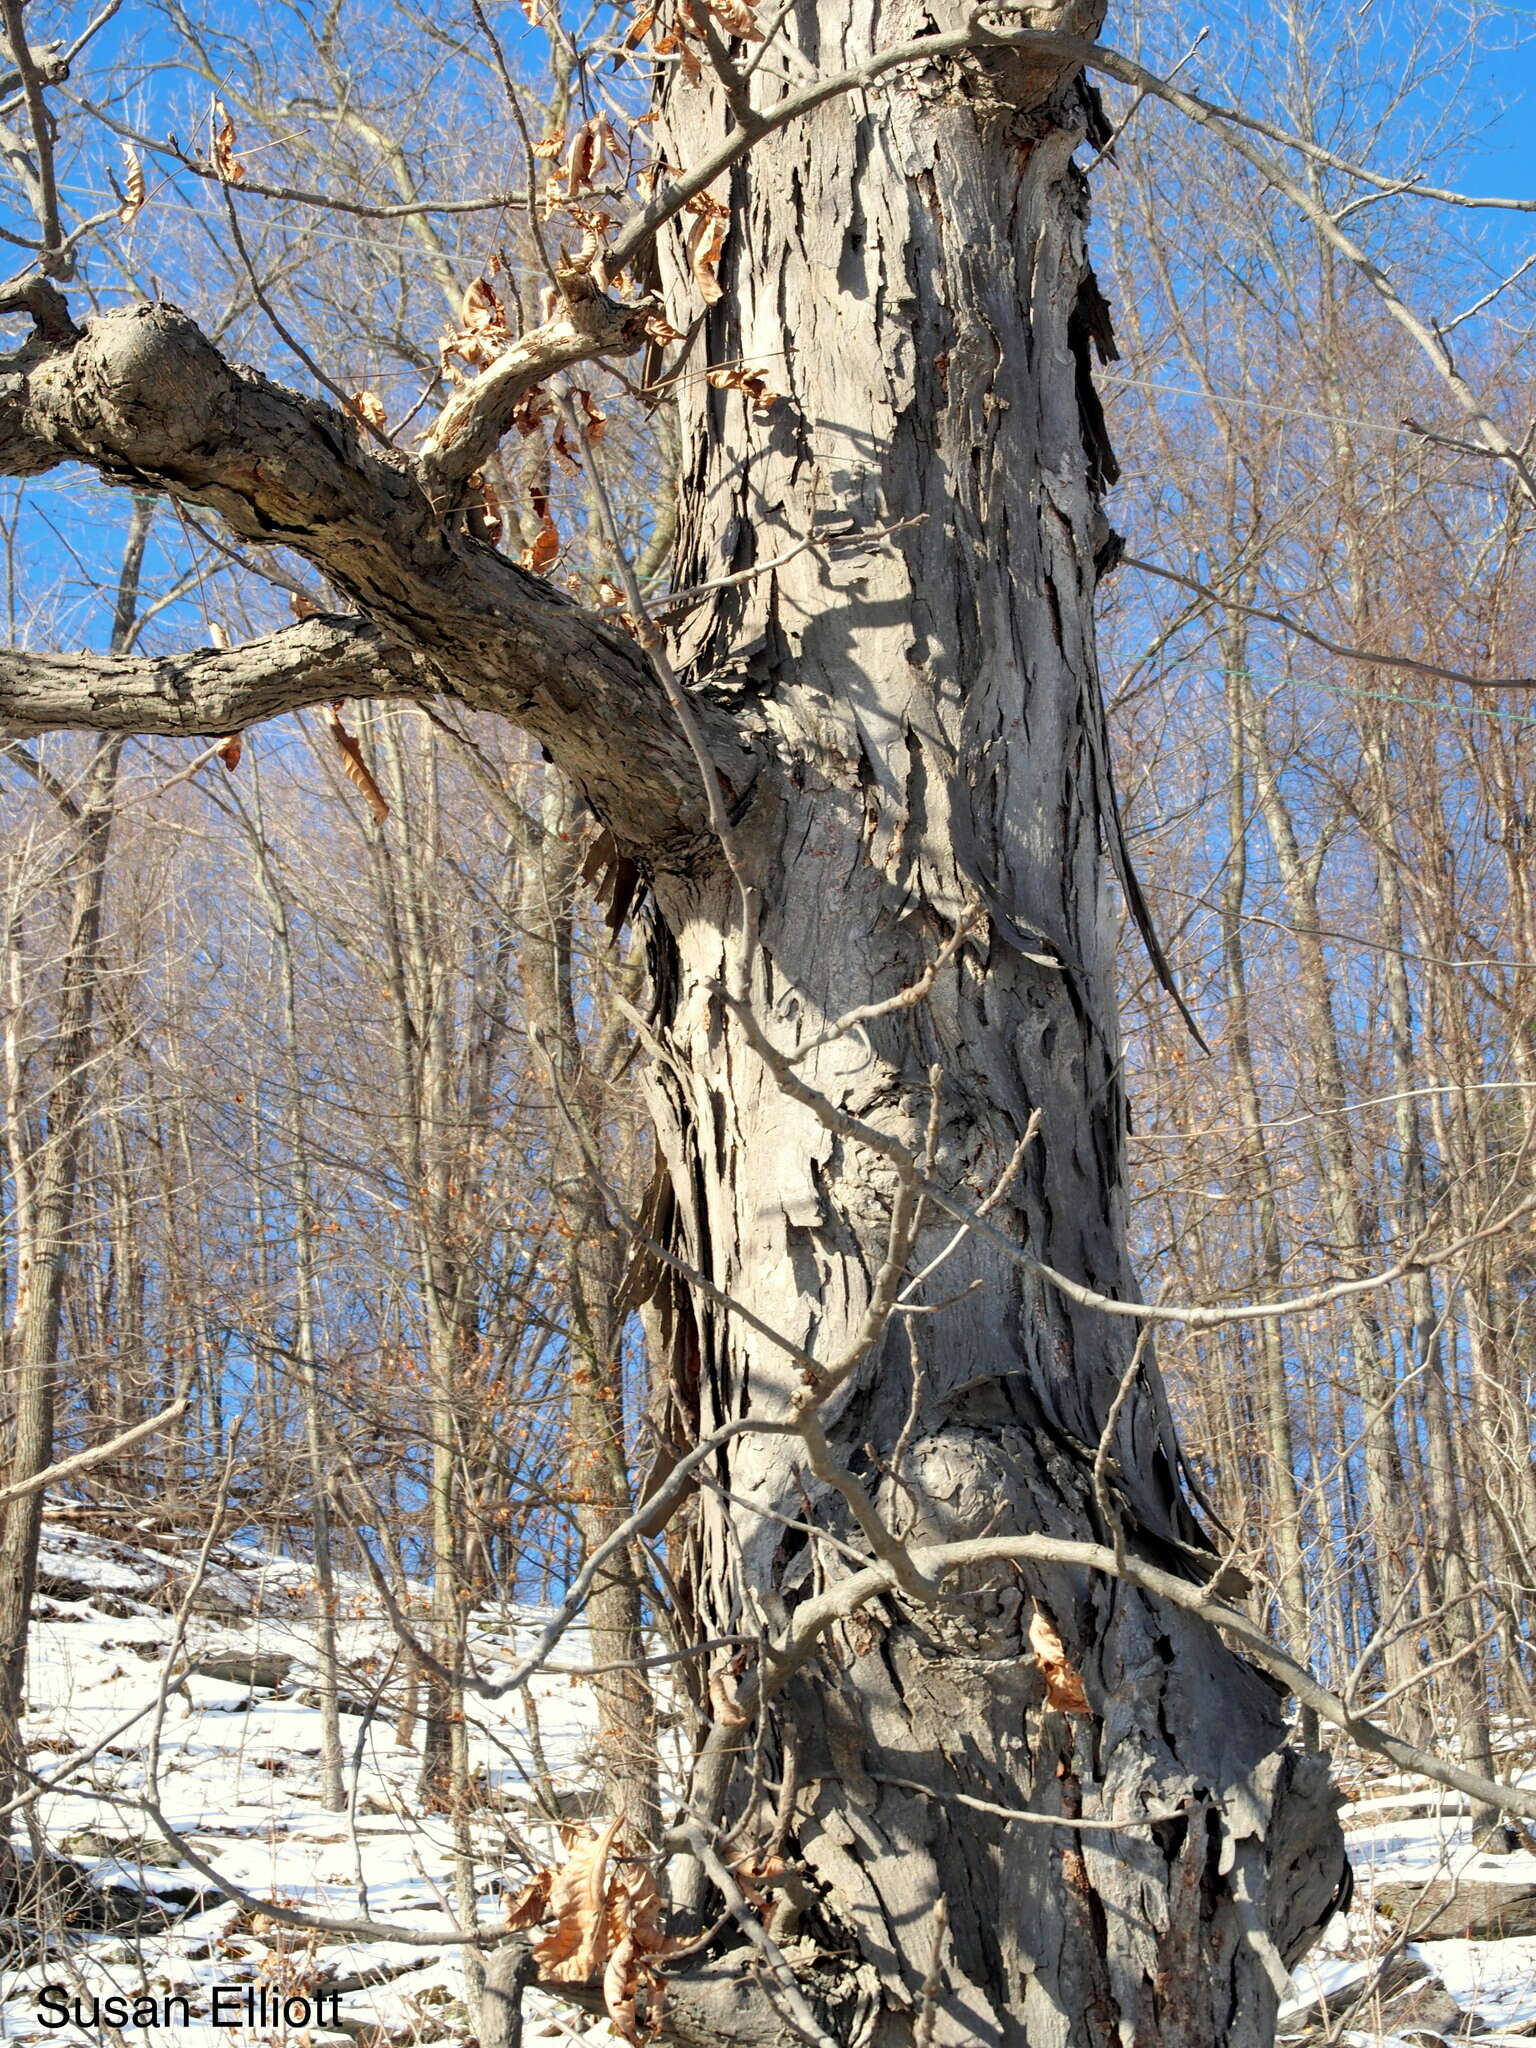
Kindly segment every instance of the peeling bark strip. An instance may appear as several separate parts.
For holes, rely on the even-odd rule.
[[[663,75],[662,151],[691,168],[609,253],[627,258],[657,230],[670,325],[691,330],[701,295],[678,194],[718,189],[730,213],[700,333],[708,364],[773,362],[777,405],[685,378],[678,584],[702,593],[674,644],[761,906],[751,935],[710,833],[705,793],[657,672],[634,644],[466,535],[436,507],[530,370],[569,344],[547,328],[447,412],[424,465],[362,446],[354,422],[225,364],[186,318],[161,306],[74,324],[46,286],[15,302],[36,331],[0,377],[0,470],[33,475],[69,459],[217,510],[239,536],[306,554],[363,614],[225,656],[0,675],[0,706],[21,719],[214,732],[335,689],[326,661],[374,664],[374,691],[439,687],[519,721],[572,777],[603,823],[610,873],[653,880],[654,1104],[664,1173],[647,1210],[658,1236],[708,1286],[657,1288],[673,1434],[729,1430],[674,1538],[685,1634],[794,1638],[848,1568],[805,1528],[863,1549],[856,1474],[894,1535],[915,1547],[1001,1536],[1129,1545],[1140,1583],[1029,1552],[967,1566],[933,1590],[902,1577],[832,1620],[802,1663],[723,1701],[694,1789],[695,1821],[731,1824],[733,1855],[771,1857],[790,1874],[772,1935],[821,2031],[857,2048],[1269,2048],[1277,1974],[1328,1915],[1347,1869],[1321,1759],[1285,1750],[1277,1693],[1166,1590],[1210,1571],[1154,1364],[1130,1376],[1134,1325],[1077,1304],[1008,1257],[1004,1238],[1089,1289],[1132,1300],[1123,1229],[1124,1120],[1101,843],[1116,832],[1091,624],[1096,568],[1111,540],[1098,495],[1112,471],[1087,357],[1109,332],[1086,260],[1086,188],[1072,156],[1094,120],[1073,47],[1018,35],[966,56],[972,14],[956,0],[793,0],[783,22],[795,76],[844,74],[880,92],[809,88],[787,120],[781,71],[756,69],[739,133],[713,73]],[[893,1164],[813,1103],[920,1148],[942,1074],[932,1179],[975,1201],[994,1188],[1037,1117],[1040,1135],[990,1214],[1002,1238],[969,1237],[917,1291],[931,1315],[901,1317],[819,1409],[822,1441],[739,1428],[789,1421],[802,1381],[770,1329],[815,1362],[847,1352],[876,1295],[899,1191]],[[680,1971],[665,2034],[716,2048],[775,2048],[806,2037],[774,1971],[747,1972],[741,1949]],[[841,562],[800,545],[828,516],[891,544]],[[827,1035],[830,1019],[908,988],[941,955],[926,998]],[[1035,26],[1096,33],[1099,0],[1022,10]],[[1017,1810],[1126,1820],[1124,1833],[1011,1826]],[[1035,1611],[1051,1616],[1057,1703],[1028,1641]],[[752,1033],[793,1056],[811,1094],[789,1097]],[[1094,1446],[1113,1415],[1109,1493],[1094,1488]],[[950,1245],[948,1222],[921,1231],[915,1269]]]

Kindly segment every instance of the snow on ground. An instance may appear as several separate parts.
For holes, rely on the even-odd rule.
[[[0,2039],[75,2044],[113,2038],[99,2026],[43,2025],[38,2002],[44,1986],[61,1986],[65,2000],[185,1993],[194,2024],[131,2030],[134,2048],[228,2048],[245,2040],[305,2039],[311,2048],[439,2040],[464,2033],[460,1953],[410,1936],[453,1927],[451,1823],[416,1807],[420,1752],[395,1741],[404,1659],[368,1585],[344,1583],[339,1633],[350,1815],[321,1809],[311,1573],[303,1565],[244,1544],[220,1544],[201,1580],[160,1713],[155,1712],[193,1567],[185,1555],[148,1537],[137,1545],[52,1523],[43,1542],[24,1734],[34,1770],[70,1780],[36,1807],[44,1835],[125,1908],[121,1926],[71,1929],[67,1950],[40,1961],[0,1954]],[[483,1791],[475,1830],[483,1925],[497,1924],[500,1892],[561,1853],[549,1809],[580,1812],[591,1784],[592,1703],[578,1673],[588,1654],[578,1626],[520,1698],[471,1709],[471,1761]],[[333,1941],[266,1923],[226,1901],[176,1854],[138,1804],[150,1790],[149,1747],[159,1725],[158,1797],[171,1830],[215,1869],[252,1894],[311,1911],[402,1925],[399,1943]],[[302,1993],[341,1987],[334,2028],[217,2030],[205,2022],[211,1986],[249,1984]],[[481,1674],[493,1679],[531,1646],[544,1614],[525,1609],[475,1615],[471,1648]],[[611,2030],[534,1991],[526,1998],[527,2040],[612,2042]],[[131,1908],[148,1891],[175,1920],[150,1926]],[[218,1676],[175,1670],[221,1660]],[[371,1717],[364,1711],[377,1692],[387,1702]]]
[[[1388,1968],[1401,1978],[1426,1970],[1460,2010],[1461,2020],[1435,2025],[1403,2021],[1404,2034],[1364,2030],[1344,2031],[1339,2038],[1349,2048],[1414,2048],[1440,2040],[1473,2041],[1481,2048],[1508,2048],[1536,2037],[1536,1938],[1403,1940],[1390,1915],[1377,1907],[1388,1886],[1437,1884],[1457,1898],[1469,1887],[1536,1887],[1536,1853],[1484,1854],[1474,1844],[1471,1819],[1458,1795],[1407,1777],[1378,1773],[1365,1796],[1353,1797],[1342,1810],[1356,1890],[1348,1914],[1335,1919],[1293,1978],[1295,1995],[1282,2010],[1282,2026],[1311,2009],[1313,2018],[1374,1987],[1389,1988]],[[1520,1771],[1521,1782],[1536,1785],[1536,1772]],[[1362,2001],[1361,2021],[1369,2015],[1369,2000]]]
[[[36,1809],[49,1844],[74,1859],[121,1909],[120,1925],[77,1926],[42,1960],[0,1953],[0,2041],[143,2048],[240,2048],[254,2040],[314,2048],[385,2048],[459,2038],[466,2032],[460,1952],[418,1938],[452,1926],[452,1831],[446,1818],[417,1810],[418,1750],[396,1742],[404,1660],[367,1584],[343,1582],[339,1631],[350,1813],[321,1809],[311,1573],[306,1565],[245,1544],[220,1544],[208,1562],[178,1646],[176,1613],[195,1577],[184,1546],[147,1536],[133,1543],[52,1522],[43,1543],[24,1732],[34,1769],[63,1781]],[[1344,1810],[1357,1894],[1296,1976],[1290,2018],[1378,1986],[1384,1956],[1402,1973],[1426,1966],[1462,2017],[1427,2032],[1404,2020],[1402,2034],[1366,2031],[1373,2007],[1366,1998],[1345,2048],[1416,2048],[1449,2037],[1504,2048],[1536,2038],[1536,1937],[1401,1942],[1374,1903],[1382,1886],[1440,1880],[1536,1886],[1536,1855],[1479,1856],[1457,1802],[1417,1782],[1378,1774]],[[593,1706],[579,1671],[588,1653],[578,1626],[523,1695],[471,1708],[471,1756],[483,1793],[475,1834],[483,1925],[497,1924],[500,1892],[561,1853],[549,1811],[582,1812],[592,1785]],[[159,1834],[140,1804],[151,1785],[150,1749],[157,1727],[159,1800],[172,1832],[228,1879],[263,1900],[401,1927],[398,1941],[353,1942],[282,1928],[221,1897]],[[112,2033],[98,2025],[43,2025],[38,2000],[49,1985],[67,1999],[185,1995],[192,2023]],[[208,2013],[215,1985],[286,1994],[338,1993],[308,2027],[213,2028]],[[545,1615],[524,1609],[475,1614],[471,1644],[479,1670],[492,1679],[531,1646]],[[527,1996],[527,2042],[613,2043],[611,2031],[536,1990]],[[144,1894],[159,1900],[165,1918],[145,1919]]]

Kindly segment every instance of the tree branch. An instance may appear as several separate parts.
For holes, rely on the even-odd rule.
[[[1179,1608],[1234,1638],[1253,1661],[1280,1679],[1301,1701],[1364,1748],[1411,1772],[1463,1792],[1477,1802],[1536,1819],[1536,1789],[1504,1785],[1405,1741],[1358,1713],[1283,1649],[1246,1613],[1212,1599],[1203,1588],[1130,1555],[1121,1559],[1107,1546],[1040,1534],[974,1539],[912,1549],[913,1567],[936,1580],[973,1565],[991,1562],[1046,1562],[1076,1567],[1120,1579]],[[785,1645],[771,1653],[762,1673],[760,1697],[772,1697],[806,1663],[826,1630],[878,1596],[900,1591],[887,1564],[876,1564],[832,1586],[797,1608]],[[742,1704],[749,1705],[747,1687],[742,1687]]]
[[[182,1392],[164,1409],[132,1426],[108,1441],[88,1448],[55,1463],[27,1478],[0,1488],[0,1506],[73,1480],[82,1473],[119,1456],[128,1449],[180,1420],[190,1404],[190,1395]]]
[[[1247,603],[1213,588],[1188,575],[1131,555],[1121,554],[1119,565],[1161,578],[1188,589],[1225,610],[1269,622],[1338,657],[1370,666],[1402,670],[1481,689],[1536,689],[1536,679],[1529,677],[1487,677],[1453,669],[1407,655],[1359,648],[1337,642],[1287,614]]]
[[[553,373],[611,351],[631,351],[643,342],[648,308],[625,307],[603,294],[584,265],[569,258],[557,262],[556,271],[562,304],[554,317],[525,334],[449,400],[427,437],[418,460],[419,473],[433,502],[445,508],[456,501],[459,487],[491,457],[525,395]]]
[[[646,866],[688,867],[714,846],[708,806],[695,759],[651,661],[627,634],[438,515],[408,457],[363,445],[356,420],[227,363],[187,316],[167,305],[144,306],[92,319],[77,333],[57,293],[44,299],[35,288],[0,311],[28,311],[37,329],[24,348],[0,363],[0,474],[37,475],[75,459],[108,478],[213,509],[243,541],[289,547],[318,567],[379,631],[416,655],[441,689],[517,723],[548,750],[629,855]],[[303,698],[237,713],[197,701],[196,684],[230,675],[218,665],[193,673],[189,693],[146,691],[139,706],[121,701],[110,716],[65,689],[36,705],[29,720],[163,732],[221,732]],[[729,762],[733,788],[752,780],[736,726],[702,700],[694,708],[713,757]],[[384,670],[350,685],[351,694],[378,694]]]
[[[81,729],[175,736],[223,736],[283,713],[339,698],[423,694],[438,688],[436,678],[389,636],[358,618],[312,618],[229,651],[205,648],[166,657],[52,654],[0,649],[0,722],[14,731]]]

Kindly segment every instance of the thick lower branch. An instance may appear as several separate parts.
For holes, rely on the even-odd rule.
[[[427,693],[440,685],[395,639],[364,621],[350,618],[315,618],[230,650],[204,648],[166,657],[50,654],[0,649],[0,723],[14,731],[78,729],[178,736],[220,736],[305,706],[342,698]]]

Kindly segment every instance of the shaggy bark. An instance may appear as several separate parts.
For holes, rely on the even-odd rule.
[[[688,588],[776,557],[821,518],[878,528],[917,518],[882,555],[841,568],[809,554],[693,613],[676,650],[688,673],[728,686],[780,765],[737,828],[764,902],[754,945],[718,877],[658,882],[656,1107],[681,1252],[795,1344],[829,1357],[857,1331],[884,1254],[893,1176],[785,1096],[718,994],[742,968],[769,1037],[792,1056],[852,1001],[893,995],[968,915],[982,922],[926,1003],[810,1053],[796,1071],[839,1108],[920,1145],[933,1065],[944,1074],[939,1177],[981,1199],[1040,1110],[1041,1140],[994,1220],[1051,1265],[1107,1293],[1130,1296],[1122,1218],[1123,1101],[1099,844],[1114,831],[1092,639],[1093,562],[1110,538],[1097,499],[1113,468],[1090,383],[1090,347],[1110,347],[1106,309],[1084,255],[1085,193],[1071,158],[1090,117],[1076,80],[1020,80],[1000,66],[913,75],[876,99],[837,103],[755,149],[719,191],[733,222],[704,339],[708,360],[758,367],[785,396],[769,412],[687,380],[679,583]],[[1261,2044],[1272,2039],[1274,1951],[1294,1956],[1344,1870],[1321,1773],[1286,1755],[1274,1693],[1212,1638],[1122,1586],[1048,1571],[975,1575],[968,1599],[924,1613],[898,1602],[841,1630],[814,1673],[769,1709],[767,1795],[739,1775],[723,1794],[742,1841],[788,1839],[807,1870],[826,1951],[851,1939],[859,1966],[826,2013],[833,2036],[894,2047],[914,2040],[938,1899],[950,1908],[934,2042]],[[1102,1536],[1089,1469],[1132,1339],[971,1243],[917,1297],[952,1307],[898,1324],[825,1414],[833,1446],[900,1535],[921,1542],[1029,1530]],[[702,1635],[777,1623],[839,1567],[802,1525],[858,1540],[843,1502],[811,1475],[796,1439],[745,1435],[730,1443],[693,1508],[685,1573]],[[753,1331],[671,1292],[673,1434],[680,1441],[738,1417],[784,1418],[797,1389],[796,1367]],[[1120,1509],[1138,1548],[1200,1569],[1167,1409],[1149,1365],[1115,1433]],[[1119,1834],[1054,1834],[946,1803],[948,1794],[1075,1816],[1208,1803],[1199,1819]],[[1083,1670],[1093,1714],[1074,1723],[1049,1710],[1024,1634],[1038,1600]],[[705,150],[726,121],[718,87],[676,85],[665,115],[668,157]],[[800,52],[820,70],[850,63],[872,16],[797,9]],[[950,1234],[936,1221],[916,1249],[921,1267]]]
[[[599,1047],[583,1044],[573,978],[573,901],[578,887],[579,829],[568,789],[552,781],[544,796],[541,831],[525,851],[526,872],[521,910],[523,1003],[530,1038],[537,1045],[561,1100],[550,1117],[549,1164],[551,1189],[566,1231],[564,1297],[570,1370],[565,1389],[570,1511],[588,1557],[634,1512],[625,1454],[622,1283],[627,1245],[609,1220],[583,1150],[602,1124],[604,1083]],[[644,1589],[640,1558],[626,1550],[595,1583],[585,1614],[598,1718],[596,1754],[606,1812],[624,1815],[623,1838],[631,1850],[651,1848],[660,1840],[654,1698],[645,1672]]]
[[[661,1430],[677,1444],[737,1417],[783,1421],[801,1381],[761,1324],[825,1360],[858,1331],[885,1255],[896,1182],[891,1164],[787,1096],[724,993],[743,983],[763,1029],[835,1110],[921,1148],[935,1067],[943,1077],[934,1175],[976,1201],[993,1188],[1037,1111],[1041,1136],[991,1218],[1015,1242],[1087,1286],[1125,1298],[1122,1095],[1101,845],[1116,833],[1091,628],[1096,565],[1112,544],[1098,501],[1113,472],[1090,363],[1114,344],[1085,250],[1086,190],[1072,155],[1096,119],[1092,96],[1037,51],[913,68],[759,138],[720,180],[732,225],[701,339],[708,362],[758,368],[783,397],[769,410],[686,377],[678,582],[692,588],[780,556],[809,532],[902,526],[885,553],[835,562],[814,551],[715,594],[691,613],[675,648],[761,901],[751,932],[707,827],[704,791],[659,679],[636,647],[438,517],[410,464],[362,448],[351,422],[225,365],[182,316],[159,307],[38,333],[0,390],[0,465],[28,474],[71,456],[217,509],[242,537],[294,546],[465,702],[519,719],[567,772],[652,888],[652,1090],[665,1175],[650,1214],[689,1265],[759,1318],[758,1328],[653,1273],[670,1381]],[[723,1717],[695,1792],[701,1819],[735,1824],[731,1856],[776,1850],[789,1869],[773,1928],[829,2034],[842,2043],[1269,2048],[1278,1978],[1331,1910],[1346,1870],[1322,1762],[1287,1751],[1277,1692],[1193,1616],[1108,1576],[1028,1561],[967,1568],[955,1592],[924,1606],[890,1593],[839,1623],[750,1728]],[[866,1485],[891,1530],[918,1545],[1030,1532],[1107,1541],[1093,1452],[1131,1358],[1132,1325],[1074,1304],[974,1238],[921,1287],[884,1337],[822,1412],[833,1454]],[[728,1443],[674,1531],[677,1575],[701,1634],[776,1634],[848,1567],[824,1535],[861,1545],[843,1490],[816,1476],[797,1437],[742,1435]],[[1184,1498],[1172,1421],[1149,1357],[1113,1431],[1113,1513],[1135,1553],[1196,1578],[1214,1563]],[[802,2039],[766,1980],[713,1960],[682,1973],[672,2038],[767,2045]],[[800,5],[785,25],[805,64],[831,73],[930,21],[920,6]],[[662,117],[667,157],[696,161],[727,133],[725,92],[672,74]],[[1053,1710],[1026,1636],[1035,1606],[1048,1610],[1087,1686],[1087,1715]],[[829,1018],[909,984],[964,923],[969,929],[925,1001],[812,1048]],[[672,325],[690,327],[698,299],[679,236],[661,246]],[[997,1807],[1121,1821],[1103,1833],[1014,1824]],[[1099,17],[1073,0],[1040,15],[1078,31]],[[929,1222],[913,1263],[934,1259],[952,1231]],[[768,105],[783,87],[766,65],[750,87]]]

